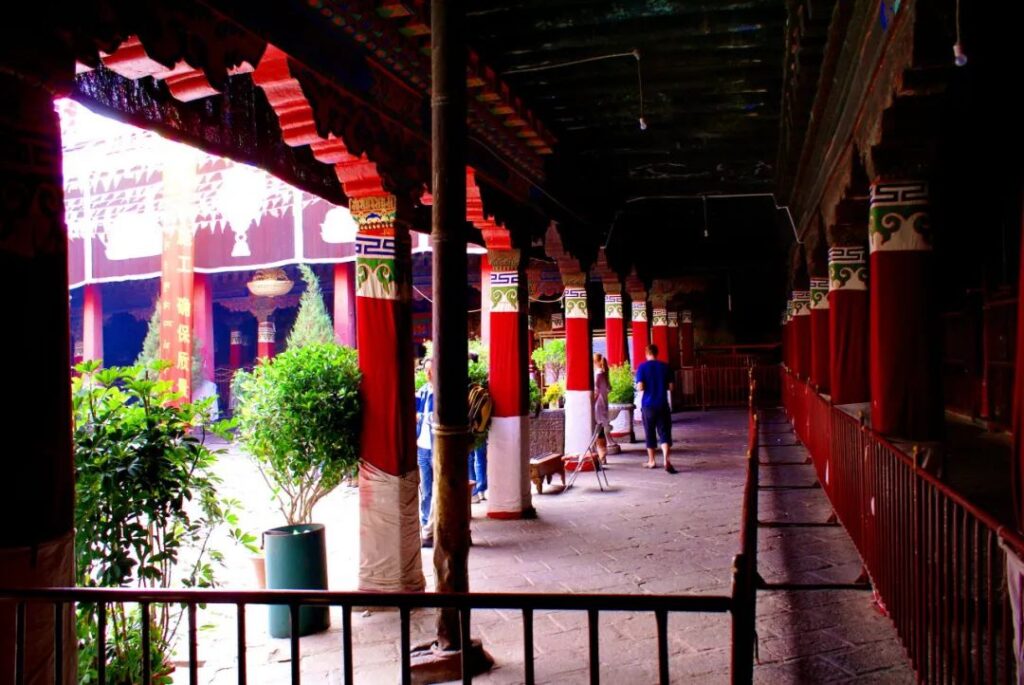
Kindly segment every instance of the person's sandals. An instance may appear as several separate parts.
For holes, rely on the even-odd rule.
[[[646,463],[642,465],[644,466],[643,467],[647,469],[653,469],[657,468],[656,463]]]
[[[679,472],[671,465],[665,467],[665,471],[670,474],[675,474]]]

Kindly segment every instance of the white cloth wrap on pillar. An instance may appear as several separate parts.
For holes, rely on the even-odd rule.
[[[564,414],[565,418],[565,440],[564,451],[566,455],[582,454],[589,444],[593,431],[593,401],[592,390],[567,390],[565,394]]]
[[[633,414],[633,419],[635,423],[642,423],[642,409],[643,391],[638,389],[635,392],[635,408]]]
[[[492,420],[488,436],[487,490],[488,516],[497,517],[504,515],[521,515],[524,509],[530,506],[529,501],[523,502],[523,480],[529,481],[529,470],[527,418],[522,416],[502,417],[494,416]]]
[[[13,589],[74,586],[74,534],[70,532],[62,536],[33,547],[0,548],[0,577],[5,588]],[[26,609],[24,673],[26,683],[52,683],[54,671],[54,610],[49,604],[27,604]],[[14,664],[15,626],[15,604],[0,604],[0,664]],[[75,623],[71,605],[65,605],[64,620],[64,683],[76,683]],[[14,677],[12,672],[5,677]]]
[[[360,463],[359,478],[360,520],[360,554],[359,589],[365,591],[395,592],[404,591],[422,591],[425,587],[420,550],[421,543],[418,504],[419,470],[415,469],[402,476],[393,476],[364,461]]]
[[[1007,545],[1000,540],[1000,546],[1006,554],[1007,587],[1012,611],[1012,621],[1014,629],[1014,640],[1012,648],[1016,664],[1016,676],[1014,681],[1020,685],[1024,685],[1024,633],[1024,613],[1022,613],[1022,599],[1024,599],[1024,561]]]

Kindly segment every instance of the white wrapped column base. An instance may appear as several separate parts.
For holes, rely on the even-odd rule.
[[[385,592],[422,591],[425,587],[420,550],[421,546],[418,500],[419,476],[418,467],[402,476],[393,476],[365,462],[360,463],[359,480],[360,520],[360,549],[359,590]]]
[[[591,390],[567,390],[565,394],[564,412],[565,422],[565,430],[564,453],[568,455],[582,455],[589,444],[594,429],[593,420],[593,398]]]
[[[35,547],[0,548],[0,586],[9,589],[22,589],[46,587],[74,587],[74,535],[70,532],[61,537],[41,543]],[[24,669],[25,683],[52,683],[55,669],[54,658],[54,609],[48,604],[27,604],[26,609]],[[0,673],[9,674],[4,678],[13,677],[15,658],[15,604],[3,602],[0,606]],[[74,683],[77,659],[75,648],[75,626],[73,605],[67,604],[64,611],[64,683]],[[4,683],[14,681],[3,679]]]
[[[506,417],[494,416],[488,433],[487,454],[487,516],[491,518],[504,519],[522,518],[524,510],[528,510],[531,505],[529,497],[529,457],[528,453],[529,437],[528,419],[522,416]],[[524,502],[524,484],[525,482],[526,501]]]
[[[642,390],[635,390],[635,408],[633,414],[634,423],[642,423],[643,418],[642,413],[642,403],[644,394]]]

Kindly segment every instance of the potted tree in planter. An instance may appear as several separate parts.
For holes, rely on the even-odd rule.
[[[267,587],[274,589],[327,589],[324,525],[312,523],[313,507],[345,478],[354,476],[358,467],[361,412],[359,389],[361,378],[355,350],[332,343],[314,343],[291,348],[242,377],[238,416],[239,438],[270,488],[287,525],[264,532]],[[300,636],[328,628],[330,615],[325,607],[303,607],[300,613]],[[286,606],[273,606],[270,617],[270,632],[273,637],[290,636],[290,615]]]
[[[609,376],[610,387],[609,396],[609,420],[612,426],[612,436],[619,437],[632,434],[633,427],[632,416],[634,408],[635,390],[633,374],[629,363],[611,366]],[[609,446],[609,452],[614,453],[613,447],[610,441]]]

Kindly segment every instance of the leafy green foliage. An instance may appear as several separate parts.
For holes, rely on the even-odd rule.
[[[72,380],[76,476],[75,545],[77,585],[89,587],[214,587],[214,566],[223,562],[222,552],[209,545],[214,532],[224,526],[234,541],[254,549],[255,537],[240,530],[234,511],[238,502],[217,497],[218,478],[212,469],[221,450],[213,451],[204,444],[208,432],[228,440],[232,422],[210,420],[212,399],[191,405],[173,391],[169,381],[153,380],[170,364],[157,361],[147,368],[136,367],[101,369],[98,362],[86,362],[76,367],[81,375]],[[120,604],[109,608],[107,656],[112,682],[140,682],[141,617]],[[166,663],[182,616],[179,608],[157,604],[151,613],[154,673]],[[85,682],[96,669],[96,625],[95,606],[82,604],[78,606],[79,676]]]
[[[561,380],[564,376],[566,361],[566,344],[564,339],[549,339],[540,347],[534,350],[531,357],[537,368],[544,370],[546,376]]]
[[[535,378],[531,375],[529,382],[529,413],[532,415],[536,415],[541,410],[541,397],[540,388]]]
[[[333,325],[323,297],[319,280],[314,272],[308,265],[299,264],[300,275],[306,284],[306,288],[301,297],[298,311],[291,331],[287,339],[287,349],[293,349],[316,343],[326,344],[335,342]]]
[[[353,477],[358,467],[361,426],[360,373],[354,349],[333,344],[312,343],[303,347],[293,348],[255,367],[252,372],[241,376],[238,408],[239,438],[273,492],[276,501],[288,524],[310,523],[314,505],[338,485],[344,477]]]
[[[628,363],[616,365],[611,367],[609,371],[609,376],[610,388],[608,400],[610,404],[633,404],[635,393],[634,378],[631,367]]]
[[[488,388],[489,370],[489,348],[478,338],[473,338],[468,341],[468,350],[471,355],[476,355],[477,360],[473,362],[472,357],[468,363],[468,383],[477,383]]]

